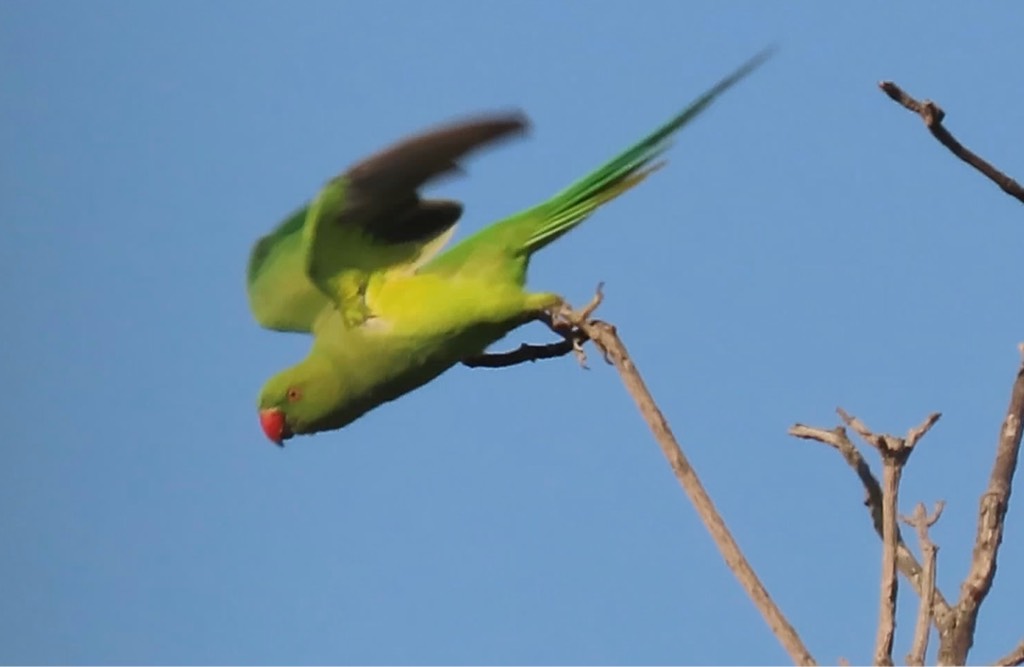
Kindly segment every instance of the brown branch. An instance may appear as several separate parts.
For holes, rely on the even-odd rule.
[[[998,667],[1013,667],[1021,665],[1024,665],[1024,640],[1022,640],[1014,650],[994,663]]]
[[[980,607],[990,590],[995,576],[997,555],[1003,536],[1005,518],[1012,489],[1012,483],[1019,456],[1024,418],[1024,343],[1020,347],[1022,358],[1012,389],[1008,410],[1000,431],[996,455],[988,486],[981,498],[977,531],[970,569],[962,585],[951,629],[940,645],[938,664],[964,664],[973,642],[975,628]]]
[[[957,157],[982,173],[1009,195],[1024,203],[1024,189],[1020,184],[962,145],[943,125],[945,113],[938,105],[929,100],[921,102],[912,97],[891,81],[879,82],[879,87],[892,99],[909,110],[921,116],[927,128],[936,139]]]
[[[930,538],[928,529],[937,522],[944,508],[944,503],[940,500],[935,506],[934,513],[929,516],[922,502],[918,504],[912,517],[901,517],[902,521],[916,530],[924,561],[924,589],[921,596],[911,649],[906,658],[907,665],[923,666],[925,660],[933,613],[933,602],[936,584],[937,552],[938,548]]]
[[[896,564],[897,540],[897,502],[899,485],[902,473],[902,464],[896,463],[894,459],[884,457],[882,506],[883,520],[883,539],[879,619],[876,636],[874,659],[876,665],[893,665],[892,655],[895,627],[895,618],[898,588],[898,582]]]
[[[897,570],[901,570],[930,601],[935,597],[934,588],[923,593],[925,582],[919,566],[903,542],[897,521],[898,493],[902,470],[915,446],[941,416],[938,412],[931,414],[918,426],[909,430],[904,439],[874,432],[862,421],[837,407],[840,418],[864,440],[879,451],[883,462],[883,486],[879,486],[877,481],[842,427],[828,431],[796,424],[788,432],[794,436],[826,443],[838,449],[858,474],[868,493],[867,500],[876,528],[883,540],[879,616],[874,657],[875,664],[892,665],[892,650],[895,628],[895,614],[898,589]],[[910,561],[918,574],[917,579],[908,572]]]
[[[589,307],[582,312],[576,312],[566,306],[558,313],[559,317],[584,333],[602,352],[618,371],[627,391],[632,397],[668,461],[678,481],[694,506],[727,563],[793,661],[801,665],[815,665],[815,661],[795,630],[772,599],[733,537],[693,468],[682,451],[667,422],[651,395],[614,326],[602,321],[589,319],[589,315],[601,300],[600,287]]]
[[[882,531],[883,544],[882,555],[880,605],[874,657],[875,664],[892,665],[892,650],[895,628],[895,616],[898,590],[897,569],[897,554],[900,537],[897,516],[899,485],[903,469],[916,444],[940,418],[939,412],[929,415],[921,425],[910,430],[905,438],[900,438],[886,434],[876,434],[858,419],[838,407],[837,412],[845,423],[854,430],[869,444],[878,450],[883,462],[882,513]]]
[[[875,531],[881,536],[883,529],[882,506],[882,491],[881,486],[864,458],[850,440],[844,427],[840,426],[830,430],[807,426],[802,424],[796,424],[789,429],[789,434],[798,438],[817,441],[830,446],[837,450],[846,462],[857,475],[861,482],[866,494],[864,503],[870,514]],[[925,578],[923,568],[906,544],[897,529],[897,567],[910,583],[918,595],[924,595]],[[940,628],[942,623],[951,613],[950,605],[939,590],[935,590],[933,597],[933,605],[936,627]]]

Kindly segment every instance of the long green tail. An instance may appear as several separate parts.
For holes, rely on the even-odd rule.
[[[583,222],[598,208],[633,187],[662,165],[655,161],[669,148],[672,135],[708,108],[716,98],[751,73],[771,57],[775,49],[768,49],[756,55],[707,91],[669,121],[641,140],[603,165],[539,205],[510,217],[469,237],[435,260],[434,265],[458,265],[482,245],[496,243],[516,250],[526,257],[549,244]]]
[[[544,247],[581,223],[598,208],[634,186],[659,167],[655,162],[670,146],[670,137],[708,108],[716,98],[755,70],[772,55],[773,50],[766,50],[755,56],[695,100],[684,110],[650,134],[594,171],[574,183],[532,211],[546,208],[544,219],[525,242],[523,249],[530,253]]]

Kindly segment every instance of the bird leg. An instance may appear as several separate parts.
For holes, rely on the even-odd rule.
[[[342,276],[338,284],[339,300],[338,307],[345,325],[349,328],[355,328],[363,324],[373,316],[366,302],[366,292],[368,287],[369,277],[361,272],[350,272]]]
[[[583,346],[588,338],[577,323],[589,321],[592,314],[603,300],[602,285],[599,283],[594,297],[583,310],[577,311],[563,301],[550,308],[538,312],[525,321],[540,321],[563,339],[558,342],[541,345],[521,344],[519,348],[508,352],[477,355],[463,360],[464,365],[475,368],[501,368],[539,360],[561,357],[573,352],[582,368],[588,369],[586,353]]]

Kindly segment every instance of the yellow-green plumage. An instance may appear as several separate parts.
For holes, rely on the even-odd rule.
[[[476,147],[522,130],[526,122],[518,116],[502,116],[457,124],[408,140],[361,163],[325,186],[314,201],[257,244],[249,264],[249,300],[258,321],[269,328],[314,333],[314,343],[307,359],[271,378],[260,395],[259,409],[283,415],[283,437],[343,427],[369,410],[425,384],[459,362],[477,354],[515,328],[560,304],[556,294],[526,292],[524,285],[529,257],[582,222],[601,206],[636,185],[659,166],[654,162],[667,149],[670,136],[705,109],[716,97],[755,69],[767,57],[763,53],[717,84],[670,121],[604,165],[545,202],[485,228],[441,254],[436,254],[449,238],[462,208],[455,202],[421,200],[415,190],[435,176],[455,168],[457,159]]]

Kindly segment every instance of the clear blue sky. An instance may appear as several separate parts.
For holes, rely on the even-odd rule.
[[[860,11],[834,3],[604,2],[84,3],[0,2],[0,321],[4,463],[0,468],[0,661],[78,663],[778,663],[787,658],[726,568],[612,370],[598,363],[583,373],[570,358],[502,371],[460,369],[342,430],[273,448],[259,431],[254,398],[266,377],[305,354],[306,339],[260,330],[246,308],[243,272],[251,243],[344,166],[411,131],[467,112],[520,106],[535,122],[531,137],[471,161],[468,176],[438,190],[467,201],[464,232],[543,199],[648,131],[737,64],[770,42],[782,45],[780,55],[679,136],[667,168],[536,259],[530,284],[584,302],[600,279],[608,284],[603,316],[615,322],[735,534],[781,606],[821,661],[869,660],[876,618],[879,545],[861,504],[863,490],[835,452],[785,435],[795,421],[831,427],[840,404],[880,430],[903,432],[934,409],[946,415],[914,456],[905,479],[902,509],[944,498],[949,507],[933,534],[941,546],[939,584],[954,599],[969,560],[974,523],[1024,333],[1020,296],[1022,207],[945,152],[914,117],[877,92],[876,81],[887,77],[946,106],[950,129],[1020,180],[1024,4],[871,5]],[[1020,600],[1024,590],[1024,513],[1012,506],[996,586],[982,613],[973,661],[993,660],[1021,639]],[[915,597],[905,587],[897,655],[907,652]],[[546,339],[540,328],[526,328],[506,343]]]

